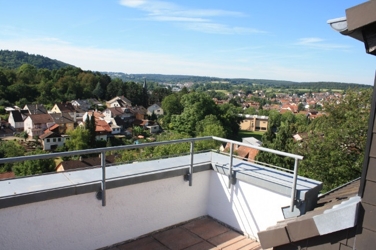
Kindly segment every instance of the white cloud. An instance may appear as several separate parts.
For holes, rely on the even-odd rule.
[[[218,34],[242,34],[259,33],[263,33],[265,32],[254,29],[241,27],[233,27],[226,25],[216,23],[208,22],[197,22],[193,23],[194,22],[190,23],[184,24],[185,27],[190,30],[201,31],[199,32]]]
[[[120,3],[125,6],[130,7],[136,7],[141,6],[146,2],[143,0],[121,0]]]
[[[43,37],[45,38],[29,39],[24,38],[8,40],[4,39],[0,39],[0,48],[8,50],[20,50],[29,53],[42,55],[74,65],[85,70],[134,73],[177,74],[189,75],[223,77],[224,78],[250,78],[283,80],[302,81],[320,81],[324,80],[329,81],[357,82],[364,83],[369,79],[362,79],[358,78],[352,74],[344,74],[342,70],[335,70],[329,73],[322,71],[322,67],[313,68],[302,65],[286,65],[286,60],[275,60],[276,55],[271,56],[274,60],[268,60],[264,58],[269,56],[259,51],[256,55],[231,58],[224,60],[221,56],[215,59],[209,57],[207,60],[200,60],[179,54],[157,53],[111,48],[83,47],[52,37]],[[249,48],[245,47],[243,49],[247,50]],[[259,55],[259,59],[255,58]]]
[[[309,38],[301,38],[294,44],[298,45],[305,46],[309,48],[318,49],[328,50],[337,49],[347,49],[352,48],[349,46],[340,44],[336,44],[326,43],[324,39],[315,37],[311,37]]]
[[[244,14],[240,12],[212,9],[188,9],[169,2],[163,1],[132,0],[121,0],[120,4],[127,7],[136,8],[146,12],[145,19],[154,21],[173,22],[181,25],[178,26],[188,29],[206,33],[229,34],[263,33],[256,29],[244,27],[235,27],[220,23],[208,18],[212,18],[226,16],[244,17]],[[186,23],[183,25],[180,23]]]

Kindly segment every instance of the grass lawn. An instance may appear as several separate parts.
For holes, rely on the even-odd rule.
[[[242,141],[242,138],[247,137],[254,137],[259,140],[261,140],[262,135],[266,132],[262,131],[254,131],[240,130],[239,132],[236,140],[238,141]]]
[[[214,90],[217,92],[221,92],[225,94],[228,94],[230,92],[226,90]]]

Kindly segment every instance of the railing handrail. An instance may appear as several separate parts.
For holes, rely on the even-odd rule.
[[[101,153],[102,181],[102,204],[104,207],[106,203],[105,199],[106,183],[106,173],[105,166],[106,168],[105,154],[106,152],[113,151],[134,149],[179,143],[190,142],[190,148],[191,162],[188,176],[190,187],[192,184],[193,164],[194,146],[194,142],[213,139],[213,140],[230,143],[230,156],[229,179],[229,188],[231,188],[231,184],[233,180],[232,166],[233,158],[233,145],[235,144],[283,156],[289,157],[295,159],[293,175],[293,180],[291,194],[291,205],[290,210],[293,211],[296,194],[297,175],[298,169],[298,160],[302,160],[304,156],[284,152],[267,148],[231,140],[213,136],[189,138],[167,141],[154,142],[119,146],[98,148],[63,152],[43,154],[4,158],[0,159],[0,164],[7,163],[12,163],[21,161],[45,159],[68,156]]]
[[[60,157],[78,155],[92,154],[112,151],[134,149],[164,145],[187,142],[207,140],[213,139],[218,141],[231,143],[260,150],[263,151],[273,153],[279,155],[301,160],[303,159],[303,156],[298,155],[284,152],[267,148],[240,142],[222,138],[214,136],[207,136],[205,137],[188,138],[168,141],[153,142],[147,143],[127,145],[108,147],[89,149],[70,151],[53,153],[34,155],[23,156],[4,158],[0,158],[0,164],[7,163],[11,163],[20,161],[44,159]]]
[[[244,143],[222,138],[214,136],[212,136],[212,139],[219,141],[237,144],[238,145],[244,146],[256,149],[267,152],[273,153],[279,155],[288,157],[301,160],[303,159],[303,156],[285,152],[267,148],[250,144]]]
[[[208,140],[212,139],[211,135],[206,137],[188,138],[168,141],[164,141],[147,143],[127,145],[108,147],[89,149],[70,151],[53,153],[34,155],[23,156],[4,158],[0,158],[0,164],[7,163],[11,163],[28,160],[35,160],[52,158],[68,156],[81,155],[92,154],[112,151],[125,150],[134,149],[164,145],[179,143],[190,142],[195,141]]]

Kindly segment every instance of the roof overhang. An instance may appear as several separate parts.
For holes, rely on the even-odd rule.
[[[376,1],[368,1],[361,4],[350,8],[346,10],[346,17],[337,18],[329,20],[328,21],[332,28],[337,31],[344,35],[346,35],[365,43],[366,52],[370,54],[376,55]]]

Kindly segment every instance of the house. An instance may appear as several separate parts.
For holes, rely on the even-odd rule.
[[[95,119],[99,119],[104,120],[105,116],[102,112],[96,111],[90,111],[86,112],[83,116],[83,122],[84,122],[88,119],[88,115],[91,118],[94,114]]]
[[[80,157],[80,159],[78,160],[73,160],[63,161],[56,166],[56,172],[57,172],[80,169],[93,167],[97,167],[101,165],[101,160],[100,156],[98,157],[94,157],[86,158]],[[108,155],[110,156],[106,156],[106,165],[109,166],[114,164],[116,159],[115,155]]]
[[[155,104],[152,105],[147,108],[147,115],[151,116],[153,113],[157,116],[163,115],[163,110],[159,105]]]
[[[48,129],[41,135],[39,137],[42,143],[43,149],[44,150],[48,151],[51,150],[55,150],[57,147],[62,146],[64,145],[65,141],[67,138],[67,136],[62,136],[58,131],[58,129],[59,125],[55,124],[50,128]]]
[[[76,112],[77,114],[76,108],[70,103],[58,103],[60,104],[55,104],[49,113],[68,113],[73,119],[75,123],[76,121],[76,116],[77,118]]]
[[[132,106],[132,102],[123,96],[119,97],[119,96],[116,97],[106,102],[106,106],[109,108],[110,107],[123,107]]]
[[[298,111],[298,105],[297,105],[294,103],[290,103],[288,104],[283,104],[281,108],[281,110],[288,110],[294,113],[297,113]]]
[[[46,109],[43,104],[26,104],[23,109],[24,110],[28,110],[29,113],[34,115],[37,114],[46,114],[48,113]]]
[[[75,127],[75,119],[71,117],[69,113],[53,113],[49,115],[53,118],[54,123],[59,125],[59,132],[60,134],[64,134],[74,129]]]
[[[154,121],[148,120],[140,120],[136,119],[134,122],[135,127],[136,126],[140,126],[144,128],[146,131],[146,129],[149,130],[150,133],[158,133],[160,131],[160,127],[158,123]]]
[[[235,154],[240,158],[246,161],[248,161],[253,162],[259,151],[258,149],[248,147],[241,145],[235,145],[233,149]],[[230,152],[230,143],[227,143],[224,148],[222,145],[220,149],[222,151]]]
[[[100,119],[96,120],[96,126],[95,130],[96,134],[96,140],[102,140],[107,141],[108,135],[112,134],[112,129],[110,125],[105,121],[103,120],[98,120]]]
[[[39,136],[43,134],[45,130],[55,124],[55,122],[50,114],[31,114],[25,119],[24,124],[24,130],[29,136],[30,137]]]
[[[129,121],[130,122],[134,120],[134,116],[133,113],[131,113],[129,108],[121,107],[111,107],[113,108],[108,108],[103,111],[104,119],[105,120],[109,123],[112,118],[118,117],[123,120],[125,121]]]
[[[111,126],[104,120],[105,116],[100,112],[96,111],[88,111],[90,112],[86,112],[83,118],[84,118],[84,121],[83,123],[80,124],[80,126],[84,126],[84,122],[90,117],[94,116],[96,126],[95,130],[96,134],[96,140],[107,140],[108,135],[112,134],[113,131],[112,130]]]
[[[267,116],[247,115],[239,115],[241,116],[245,119],[240,123],[240,128],[241,130],[256,131],[266,131],[268,127],[268,118]]]
[[[76,109],[78,108],[83,111],[86,112],[96,107],[102,107],[103,105],[102,103],[97,100],[93,98],[89,98],[91,99],[77,100],[72,100],[71,103]]]
[[[122,131],[123,127],[122,123],[123,124],[121,119],[120,118],[116,119],[115,118],[111,118],[110,122],[108,124],[111,128],[112,132],[110,133],[114,135],[116,134],[120,134]],[[117,121],[118,120],[119,122],[119,120],[121,121],[119,125]]]
[[[144,120],[146,115],[147,111],[143,106],[135,106],[130,108],[130,112],[134,115],[135,119],[142,120]]]
[[[13,110],[15,111],[10,111],[8,121],[12,129],[17,132],[21,132],[24,131],[24,121],[27,117],[29,114],[28,110]]]

